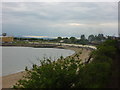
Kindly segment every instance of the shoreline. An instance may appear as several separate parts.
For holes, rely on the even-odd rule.
[[[4,76],[2,76],[2,88],[12,88],[13,85],[24,76],[26,72],[25,71],[21,71],[23,72],[20,72],[8,75]],[[75,47],[70,46],[72,47],[68,46],[58,46],[60,47],[55,47],[53,48],[66,49],[75,51],[75,53],[71,55],[70,56],[71,57],[76,57],[74,56],[80,52],[81,52],[83,53],[79,56],[82,61],[84,62],[86,59],[87,58],[89,58],[89,55],[92,50],[84,47],[85,48]],[[33,46],[33,48],[34,48],[34,47]],[[67,58],[67,57],[66,56],[66,58]],[[1,77],[0,76],[0,78],[1,78]],[[68,56],[68,57],[69,57],[69,56]]]
[[[2,43],[4,44],[0,45],[2,48],[2,46],[7,47],[16,47],[14,46],[19,47],[26,47],[39,48],[64,48],[65,46],[72,47],[84,48],[88,48],[94,50],[92,49],[96,49],[96,47],[92,45],[88,45],[74,44],[60,43],[58,43],[54,44],[56,43],[52,44],[54,43],[50,44],[20,44],[6,43]]]

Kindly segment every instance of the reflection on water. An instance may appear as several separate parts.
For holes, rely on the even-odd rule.
[[[3,76],[6,75],[22,71],[24,70],[27,65],[30,69],[33,63],[35,64],[39,64],[39,60],[43,59],[44,57],[49,58],[53,59],[51,60],[56,60],[58,58],[62,55],[62,56],[66,57],[73,54],[75,52],[71,50],[62,49],[50,48],[39,48],[23,47],[2,47],[2,74]]]

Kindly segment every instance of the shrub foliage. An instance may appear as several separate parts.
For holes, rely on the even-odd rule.
[[[33,69],[31,70],[29,70],[26,68],[27,75],[23,77],[24,78],[20,80],[12,87],[17,88],[94,88],[105,87],[106,83],[109,82],[109,78],[111,74],[112,61],[116,52],[116,48],[115,43],[117,43],[113,40],[108,40],[110,41],[107,41],[97,47],[98,49],[92,52],[92,62],[88,64],[82,64],[80,60],[76,60],[75,58],[65,58],[61,57],[56,61],[51,62],[50,58],[42,61],[41,59],[40,64],[40,66],[36,65],[33,65]]]

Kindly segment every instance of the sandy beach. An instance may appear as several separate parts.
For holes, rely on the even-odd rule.
[[[16,84],[18,80],[19,80],[24,76],[26,72],[22,71],[24,72],[20,72],[13,74],[5,76],[2,77],[2,88],[12,88],[12,86]],[[66,49],[74,50],[76,52],[72,55],[71,56],[72,58],[75,54],[79,54],[79,58],[84,62],[84,59],[85,61],[88,57],[89,59],[89,55],[91,51],[90,49],[82,48],[74,47],[70,47],[66,46],[66,48],[64,45],[65,50]],[[79,53],[82,52],[81,54]]]
[[[17,72],[19,73],[12,74],[5,76],[2,77],[2,88],[12,88],[12,87],[16,82],[17,84],[17,81],[21,79],[25,74],[27,72]]]

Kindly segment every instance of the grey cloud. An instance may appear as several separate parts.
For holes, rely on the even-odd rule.
[[[95,3],[3,3],[3,23],[4,27],[3,30],[10,33],[11,32],[16,32],[16,35],[19,29],[22,34],[27,34],[25,33],[30,32],[33,34],[38,34],[35,32],[38,32],[42,34],[53,35],[53,36],[58,35],[65,35],[63,36],[72,35],[74,32],[74,36],[79,36],[78,34],[84,33],[85,34],[92,31],[88,28],[93,29],[93,33],[96,33],[101,31],[104,32],[104,31],[109,32],[110,29],[113,29],[111,30],[112,32],[115,28],[115,33],[117,32],[116,27],[110,27],[112,26],[105,27],[101,29],[101,26],[98,24],[107,23],[116,23],[117,21],[117,3],[97,3],[93,2]],[[67,25],[69,23],[74,23],[85,24],[85,26],[76,27]],[[54,26],[58,24],[58,26],[54,27]],[[62,26],[62,27],[60,26],[61,24]]]

